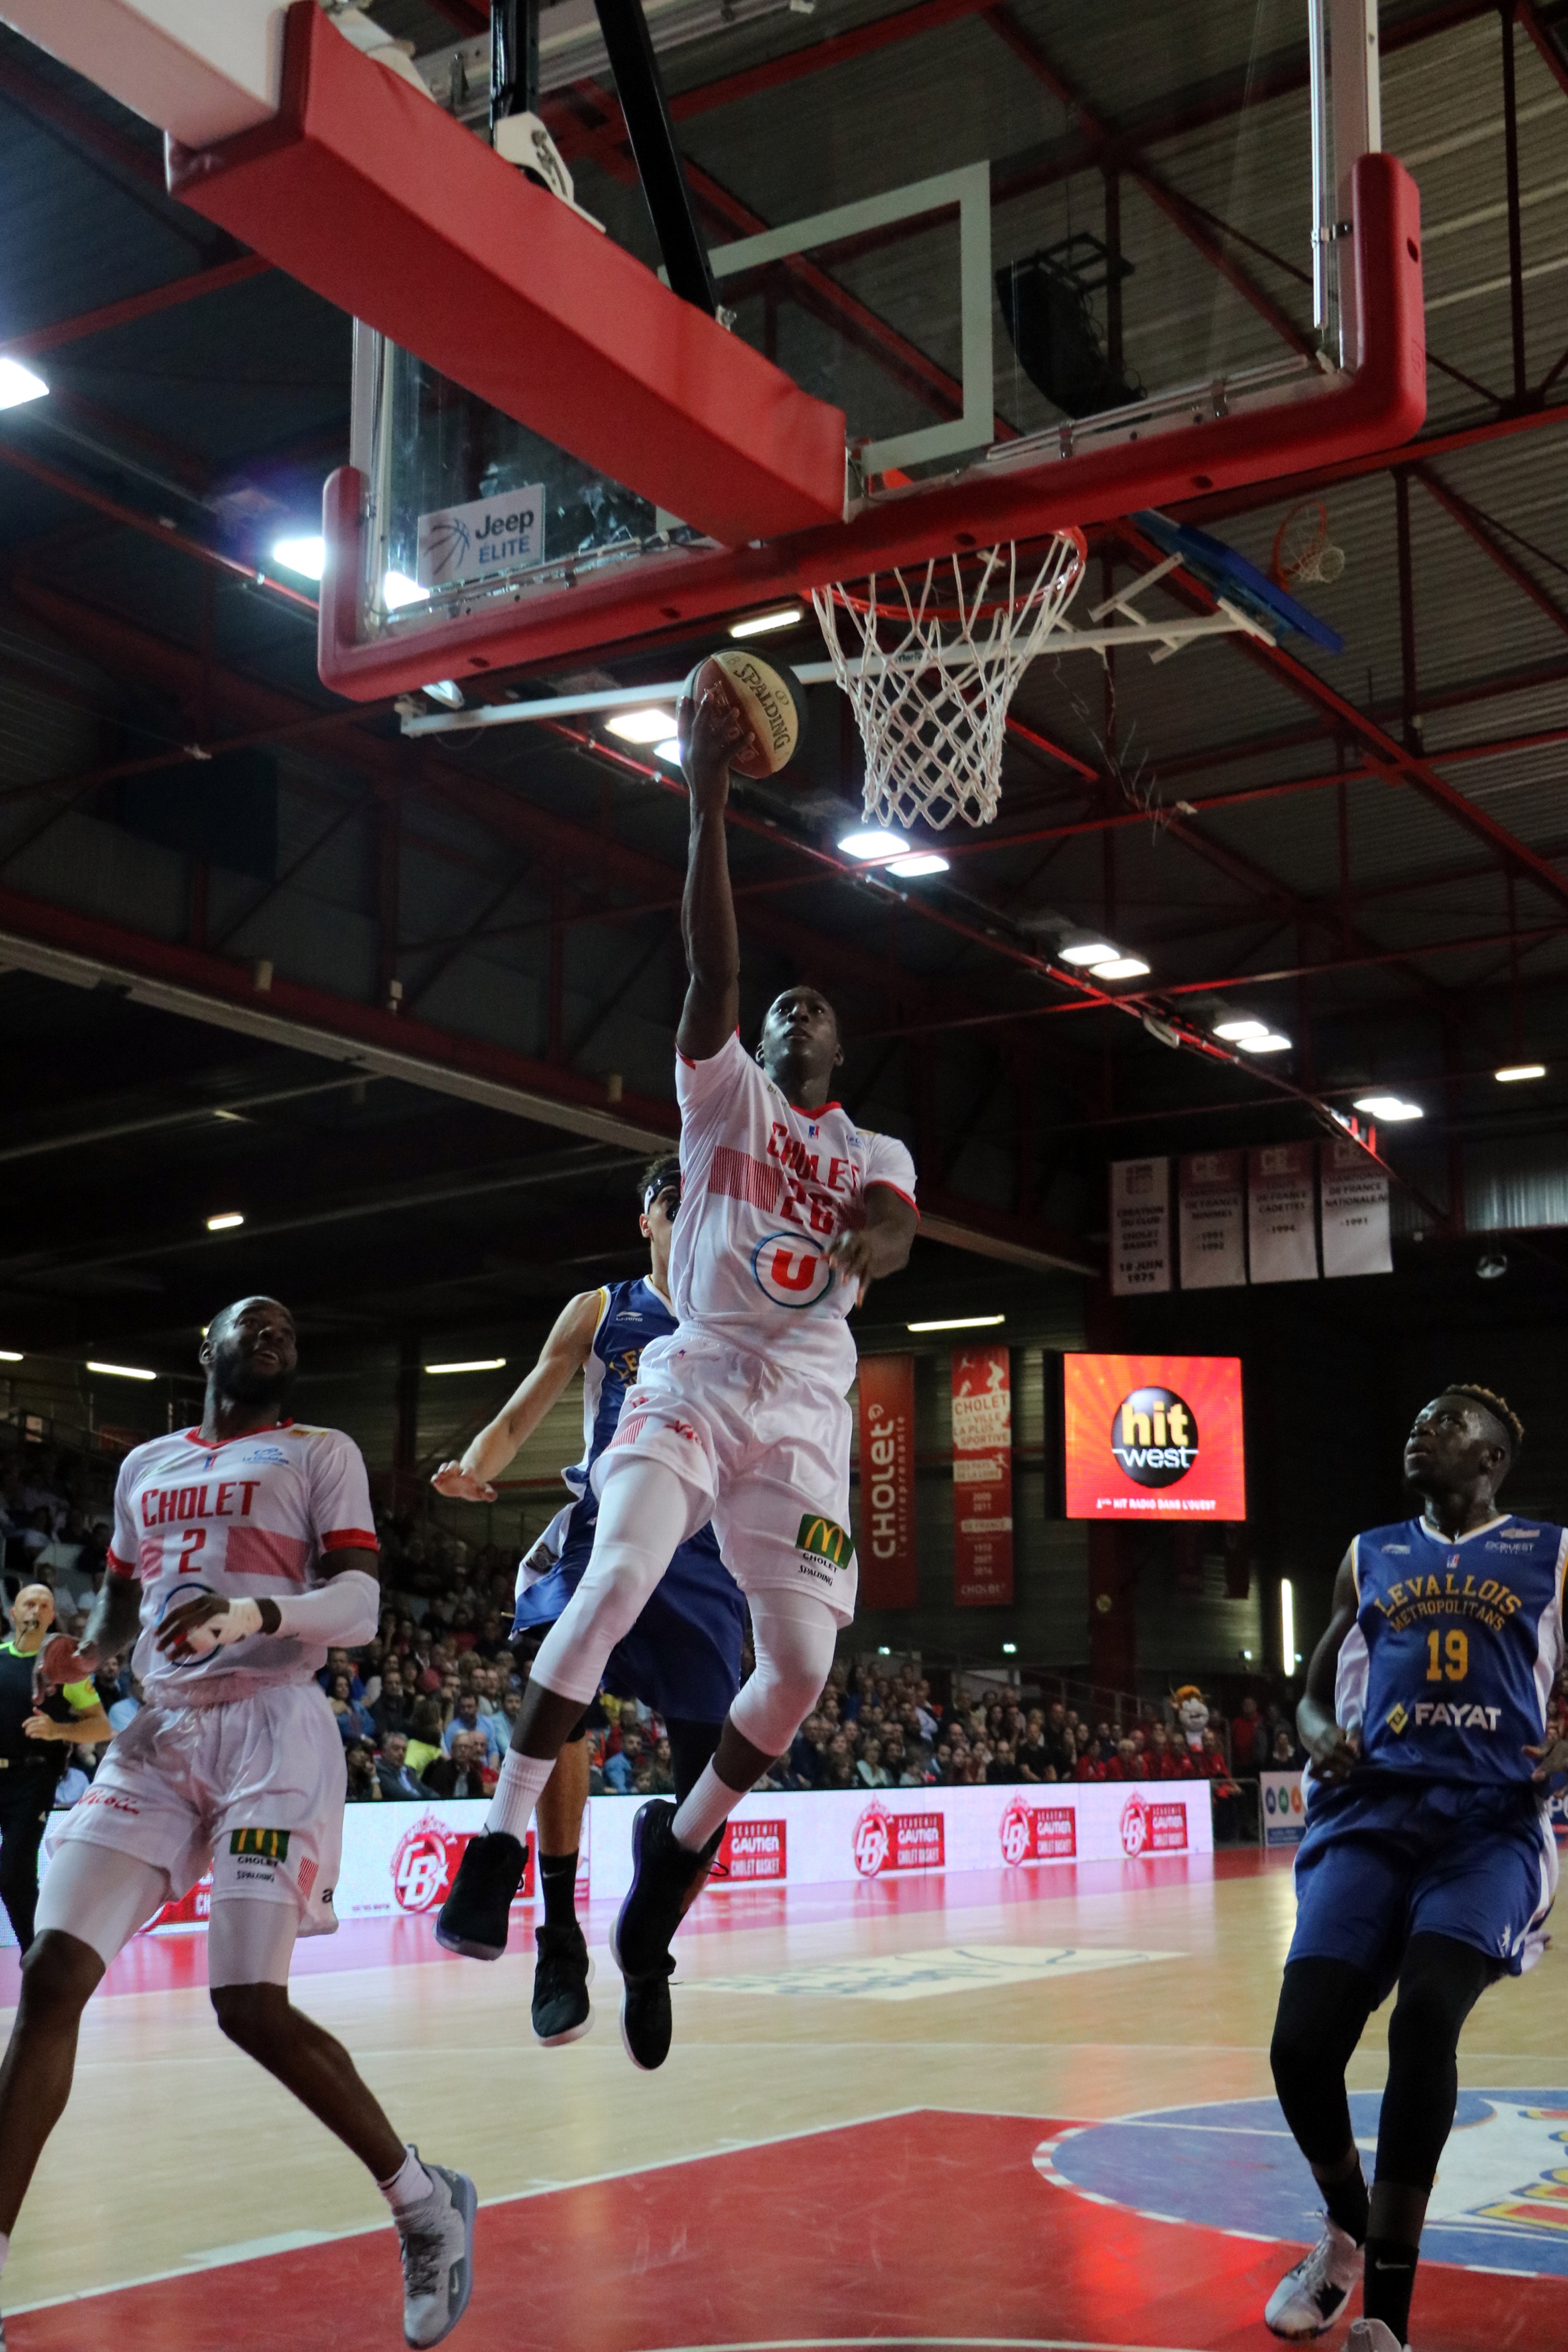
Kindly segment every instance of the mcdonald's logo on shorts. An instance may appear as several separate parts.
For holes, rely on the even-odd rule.
[[[846,1568],[853,1553],[852,1538],[846,1530],[826,1517],[820,1516],[802,1516],[796,1538],[796,1548],[802,1552],[824,1559],[835,1568]]]
[[[290,1831],[270,1828],[245,1828],[231,1832],[230,1851],[233,1855],[253,1855],[270,1862],[280,1863],[287,1860],[290,1838]]]

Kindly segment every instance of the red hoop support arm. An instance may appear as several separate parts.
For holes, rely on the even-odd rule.
[[[168,142],[170,192],[344,310],[367,321],[486,401],[728,546],[842,520],[845,418],[664,285],[650,269],[506,162],[420,92],[354,47],[310,0],[297,0],[287,13],[280,112],[269,122],[197,152]]]
[[[324,683],[352,699],[373,700],[437,677],[462,679],[689,627],[714,615],[969,546],[1034,537],[1395,448],[1416,434],[1426,415],[1426,369],[1418,189],[1396,158],[1372,152],[1354,166],[1354,267],[1361,363],[1350,382],[1318,396],[1233,415],[1023,469],[974,467],[961,477],[874,501],[848,524],[823,525],[768,542],[641,560],[567,588],[534,591],[457,623],[398,625],[369,644],[358,639],[364,482],[352,467],[332,474],[323,497],[327,564],[321,594],[318,667]],[[635,433],[625,420],[618,464],[625,470]],[[725,370],[741,352],[726,338]]]

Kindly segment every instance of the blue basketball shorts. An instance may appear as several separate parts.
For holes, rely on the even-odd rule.
[[[712,1549],[682,1545],[628,1634],[611,1653],[601,1687],[614,1696],[635,1697],[669,1719],[722,1723],[738,1691],[746,1614],[740,1590]],[[517,1600],[512,1638],[553,1625],[575,1592],[591,1553],[591,1533],[589,1541],[569,1549],[549,1572],[528,1587]]]
[[[1393,1988],[1407,1943],[1416,1934],[1437,1934],[1473,1946],[1516,1976],[1535,1963],[1544,1947],[1543,1923],[1554,1899],[1559,1863],[1551,1825],[1531,1784],[1480,1785],[1416,1779],[1363,1769],[1344,1782],[1311,1784],[1306,1831],[1294,1864],[1298,1912],[1289,1958],[1326,1958],[1343,1960],[1375,1979],[1380,2002]]]

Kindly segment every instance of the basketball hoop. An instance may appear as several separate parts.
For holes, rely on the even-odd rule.
[[[1270,563],[1270,576],[1277,586],[1289,590],[1316,583],[1330,584],[1343,574],[1346,560],[1344,551],[1331,540],[1325,506],[1319,500],[1309,499],[1295,507],[1285,519],[1275,539]]]
[[[861,594],[840,583],[812,593],[837,682],[852,702],[865,752],[864,814],[907,831],[918,818],[939,830],[957,817],[977,827],[993,821],[998,806],[1008,709],[1018,681],[1058,622],[1083,576],[1087,551],[1081,533],[1072,529],[1054,535],[1030,583],[1019,587],[1019,549],[1009,542],[871,577]],[[884,650],[883,633],[897,640]]]

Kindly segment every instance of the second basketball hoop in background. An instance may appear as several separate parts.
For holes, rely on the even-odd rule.
[[[758,780],[778,773],[793,756],[804,735],[807,708],[804,688],[787,667],[738,648],[726,647],[700,660],[685,680],[682,695],[696,699],[716,689],[739,712],[747,724],[747,735],[731,759],[731,769],[744,776]]]

